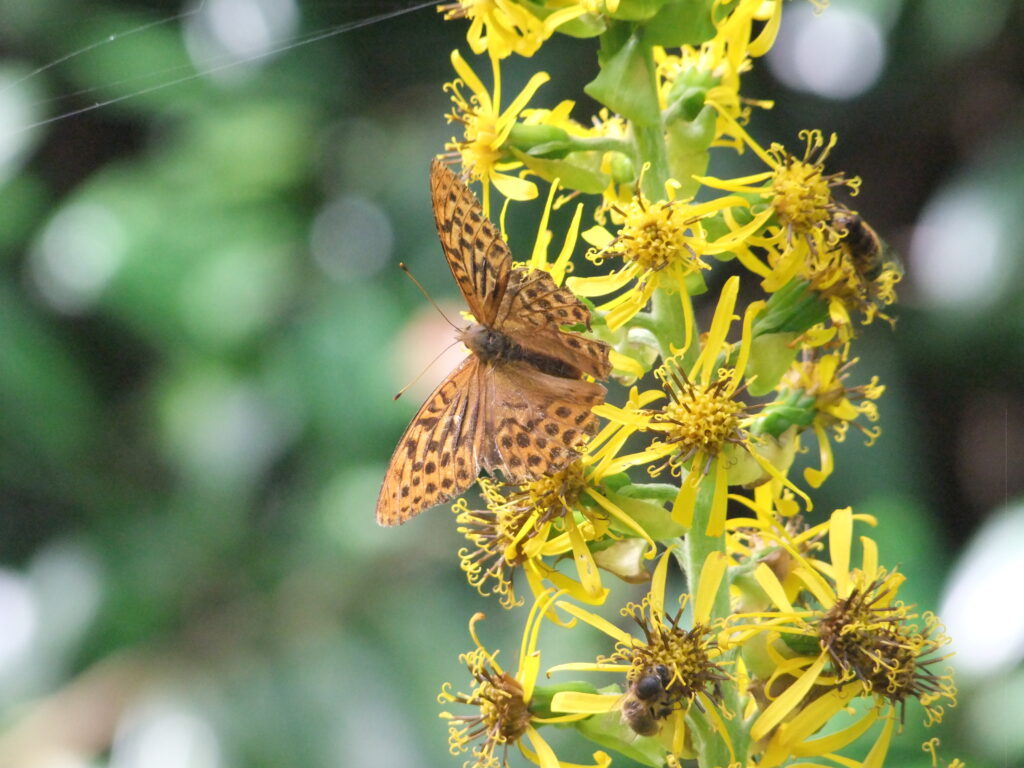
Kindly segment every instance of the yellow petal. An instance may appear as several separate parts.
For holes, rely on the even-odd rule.
[[[515,124],[518,115],[541,86],[550,80],[550,76],[545,72],[541,71],[534,74],[523,89],[498,119],[499,130],[498,139],[498,145],[504,143]]]
[[[871,710],[865,714],[852,725],[839,731],[820,738],[795,744],[791,748],[791,752],[794,757],[816,756],[838,751],[847,746],[868,731],[877,720],[877,710]]]
[[[711,552],[705,561],[701,569],[694,607],[694,623],[709,624],[712,609],[720,588],[722,579],[728,565],[728,560],[723,552]]]
[[[699,481],[700,473],[691,471],[682,484],[674,502],[671,514],[673,521],[687,529],[691,528]],[[699,452],[693,459],[694,465],[703,457]]]
[[[754,578],[779,610],[791,614],[794,610],[792,605],[786,595],[785,590],[781,583],[770,567],[761,562],[756,568],[754,574]]]
[[[584,231],[581,235],[585,242],[599,249],[604,249],[614,240],[614,236],[604,227],[596,225]]]
[[[654,571],[649,592],[649,598],[652,614],[656,613],[662,616],[665,614],[664,607],[665,591],[669,558],[672,551],[672,546],[669,546],[662,555]]]
[[[615,708],[617,702],[621,700],[622,696],[617,694],[608,695],[604,694],[594,694],[572,691],[559,691],[553,696],[550,707],[552,712],[598,714],[608,712]]]
[[[521,659],[519,673],[517,677],[523,688],[523,700],[528,703],[532,698],[540,665],[540,651],[528,655],[525,659]]]
[[[645,373],[643,366],[631,357],[619,352],[612,348],[609,353],[609,358],[614,370],[620,371],[638,379],[643,377]]]
[[[705,534],[710,537],[720,537],[724,531],[727,512],[728,482],[728,472],[725,461],[721,455],[713,461],[714,485],[712,503]]]
[[[552,749],[533,726],[528,726],[525,735],[536,752],[537,764],[542,768],[560,768],[558,759]]]
[[[532,182],[514,175],[492,172],[490,176],[490,180],[498,191],[507,198],[522,201],[534,199],[538,194],[537,186]]]
[[[552,277],[557,285],[561,285],[564,280],[566,270],[577,242],[579,229],[583,211],[583,203],[577,204],[577,206],[564,240],[563,246],[551,269]]]
[[[597,615],[565,601],[558,601],[558,607],[575,617],[587,623],[611,637],[617,641],[628,645],[632,645],[633,640],[632,636],[620,629],[603,618]]]
[[[576,295],[586,297],[604,296],[621,288],[633,279],[635,270],[629,268],[625,268],[607,275],[588,277],[569,277],[566,284]]]
[[[834,459],[830,440],[826,431],[816,419],[813,423],[813,428],[818,440],[821,469],[819,470],[809,467],[804,469],[804,478],[811,487],[818,488],[830,476],[834,469]]]
[[[457,49],[452,51],[451,56],[451,62],[458,75],[476,96],[480,101],[480,107],[481,111],[491,111],[491,99],[488,91],[472,69],[462,57]]]
[[[883,766],[890,742],[894,727],[895,722],[895,718],[892,714],[888,717],[884,728],[877,741],[870,751],[863,764],[863,768],[880,768]]]
[[[829,539],[830,558],[833,567],[837,595],[840,600],[850,596],[852,586],[849,575],[853,523],[852,518],[852,509],[849,507],[832,512]]]
[[[767,53],[775,41],[780,27],[781,20],[782,4],[781,0],[776,0],[772,13],[768,21],[760,31],[756,38],[750,41],[747,47],[747,52],[750,57],[759,57]]]
[[[878,574],[878,549],[877,544],[873,539],[861,535],[860,539],[863,549],[862,568],[869,583],[874,581]]]
[[[759,740],[763,738],[791,712],[801,701],[816,681],[826,662],[828,656],[823,653],[805,672],[764,710],[754,723],[751,729],[751,735],[754,740]]]
[[[597,566],[591,553],[572,515],[566,515],[565,522],[572,546],[573,555],[580,581],[586,593],[592,596],[598,594],[602,588],[601,581]]]
[[[723,287],[707,338],[704,348],[694,368],[700,370],[700,381],[705,384],[710,383],[712,372],[734,317],[733,313],[739,288],[739,276],[730,277]]]

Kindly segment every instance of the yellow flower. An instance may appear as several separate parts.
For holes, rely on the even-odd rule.
[[[804,130],[799,134],[806,144],[801,158],[789,153],[780,143],[773,143],[766,152],[735,122],[733,128],[771,170],[731,180],[702,177],[698,181],[711,187],[760,198],[766,202],[754,216],[755,230],[764,229],[764,234],[747,239],[749,245],[771,250],[775,258],[766,265],[748,249],[738,252],[740,259],[751,271],[765,278],[763,285],[766,291],[775,292],[795,276],[803,275],[814,266],[807,263],[808,254],[820,254],[839,243],[844,227],[833,222],[836,215],[846,209],[833,199],[833,189],[846,186],[854,196],[860,188],[860,178],[847,178],[842,172],[826,173],[824,164],[836,142],[834,133],[826,143],[820,130]]]
[[[473,759],[465,764],[474,768],[497,768],[508,765],[507,754],[511,745],[517,745],[530,760],[544,768],[556,768],[569,765],[558,760],[554,752],[537,730],[535,725],[579,720],[579,716],[544,718],[533,713],[530,709],[540,665],[540,653],[536,647],[542,618],[559,594],[548,591],[534,605],[527,619],[521,644],[518,668],[514,674],[507,673],[497,661],[497,652],[488,652],[477,637],[476,624],[485,617],[480,613],[474,614],[468,626],[476,648],[459,656],[467,666],[474,685],[469,693],[454,693],[450,684],[445,683],[438,698],[440,704],[455,703],[475,708],[472,714],[458,715],[445,711],[439,716],[449,722],[449,746],[451,753],[456,755],[468,751],[472,742],[480,742],[471,748]],[[594,755],[595,768],[607,768],[611,761],[606,754],[597,751]]]
[[[785,398],[787,394],[798,393],[813,399],[814,418],[811,424],[819,445],[820,469],[805,468],[804,479],[813,487],[818,488],[834,469],[833,454],[828,434],[830,430],[837,442],[843,442],[851,423],[865,435],[867,445],[872,445],[882,432],[880,426],[867,427],[857,421],[861,416],[873,423],[878,421],[879,415],[875,402],[886,390],[879,384],[877,376],[873,376],[868,384],[856,386],[846,386],[846,380],[857,359],[848,360],[848,348],[815,358],[805,354],[804,360],[795,361],[780,383],[778,390],[780,397]]]
[[[621,259],[623,264],[618,270],[605,276],[570,279],[568,285],[578,295],[590,297],[618,294],[596,308],[605,313],[609,328],[614,330],[625,324],[644,308],[658,289],[677,294],[683,307],[687,347],[692,336],[693,312],[690,293],[697,286],[704,286],[699,273],[710,268],[703,257],[728,252],[742,243],[745,232],[731,232],[716,240],[711,240],[701,220],[731,206],[746,205],[741,197],[725,197],[704,203],[688,201],[663,201],[651,203],[639,193],[624,207],[612,206],[611,211],[621,225],[616,236],[600,225],[587,231],[582,236],[595,248],[587,257],[598,266],[611,257]]]
[[[608,591],[602,585],[597,563],[587,543],[609,538],[636,537],[647,541],[648,557],[653,557],[657,547],[647,532],[631,515],[643,511],[644,502],[625,497],[603,486],[605,479],[629,467],[615,459],[630,433],[611,423],[588,442],[581,457],[560,472],[516,487],[483,478],[479,482],[488,509],[471,511],[463,499],[454,504],[459,530],[472,545],[459,551],[459,557],[470,584],[482,594],[499,594],[506,608],[518,603],[511,582],[516,568],[521,568],[535,596],[543,593],[546,581],[584,603],[603,603]],[[545,563],[544,558],[556,558],[571,554],[576,567],[576,581]]]
[[[497,58],[505,58],[513,53],[526,57],[532,56],[559,26],[583,14],[586,10],[580,7],[571,7],[554,12],[541,19],[513,0],[461,0],[438,6],[438,11],[443,12],[445,19],[470,18],[470,27],[467,33],[467,41],[474,53],[479,54],[486,52]]]
[[[494,90],[493,97],[456,49],[450,56],[458,77],[444,87],[449,92],[455,109],[446,116],[449,123],[458,122],[464,125],[464,141],[453,139],[444,146],[459,154],[463,165],[473,179],[483,181],[483,209],[489,217],[490,187],[491,183],[507,198],[517,200],[533,199],[538,194],[535,184],[505,172],[521,166],[518,161],[507,161],[503,146],[520,113],[539,88],[550,79],[546,72],[535,73],[525,87],[505,110],[501,109],[501,85],[499,60],[492,55]],[[469,88],[470,95],[466,95],[464,88]]]
[[[794,570],[804,589],[794,602],[769,566],[761,562],[752,574],[772,603],[774,610],[734,616],[729,632],[730,645],[742,646],[752,673],[761,680],[760,712],[751,724],[751,738],[764,741],[764,754],[759,765],[770,768],[790,758],[829,754],[846,746],[881,719],[885,723],[873,750],[880,766],[895,720],[908,698],[919,699],[928,723],[941,721],[945,704],[954,705],[956,693],[950,673],[937,674],[930,668],[947,657],[934,655],[948,642],[934,614],[917,614],[896,598],[903,575],[879,568],[875,541],[861,536],[864,551],[861,569],[851,569],[853,512],[848,508],[833,512],[828,527],[830,564],[813,559],[779,539],[796,563]],[[857,696],[874,696],[877,704],[853,726],[829,736],[812,739],[819,729]]]
[[[724,529],[730,472],[750,472],[738,451],[742,450],[761,471],[800,494],[810,509],[810,501],[785,478],[784,474],[759,452],[760,445],[747,429],[754,417],[749,406],[737,397],[743,393],[742,383],[750,350],[752,321],[763,306],[763,302],[751,302],[744,314],[742,337],[736,350],[735,365],[723,368],[723,362],[731,357],[732,347],[725,342],[731,325],[739,287],[739,277],[731,277],[723,288],[714,317],[700,352],[687,373],[678,358],[669,358],[659,371],[665,392],[644,393],[643,402],[649,403],[667,394],[667,401],[659,411],[624,412],[606,404],[595,408],[598,415],[632,429],[654,432],[658,435],[645,451],[623,458],[633,463],[652,464],[650,471],[654,476],[667,467],[675,477],[686,473],[672,510],[672,519],[686,528],[691,526],[698,488],[709,475],[715,488],[706,534],[710,536],[720,536]],[[748,482],[750,477],[735,477],[735,481]]]
[[[726,561],[723,555],[711,555],[703,566],[694,600],[692,624],[689,630],[679,624],[688,597],[684,595],[677,610],[666,614],[665,592],[671,548],[663,554],[654,574],[650,591],[639,604],[629,603],[621,612],[623,616],[633,619],[641,629],[642,637],[631,635],[599,616],[567,602],[559,601],[558,607],[608,635],[615,641],[615,651],[609,656],[600,658],[594,663],[569,663],[550,668],[548,674],[560,671],[614,672],[624,675],[628,694],[594,694],[571,691],[557,692],[552,700],[552,711],[588,716],[622,709],[624,721],[639,735],[658,735],[667,752],[682,756],[686,743],[685,715],[693,704],[700,710],[733,751],[722,717],[732,717],[720,710],[720,683],[731,679],[720,659],[721,652],[717,645],[717,623],[711,620],[711,609],[725,572]]]

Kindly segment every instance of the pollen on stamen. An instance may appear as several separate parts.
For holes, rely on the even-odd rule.
[[[735,396],[743,391],[742,387],[733,392],[728,391],[731,378],[728,371],[720,371],[716,379],[706,384],[691,382],[676,361],[670,360],[656,372],[670,398],[664,407],[655,415],[652,423],[663,435],[661,442],[673,445],[675,450],[669,461],[671,467],[675,470],[698,453],[709,458],[714,458],[729,444],[744,444],[745,432],[742,426],[743,419],[751,412],[751,408]]]
[[[623,222],[616,238],[602,251],[594,253],[591,258],[597,263],[611,256],[616,256],[633,263],[643,270],[656,272],[664,269],[671,264],[681,268],[684,273],[690,273],[711,268],[701,257],[706,238],[698,219],[683,219],[679,209],[680,203],[669,201],[650,203],[638,195],[625,207],[612,209],[622,218]]]
[[[806,143],[802,159],[792,155],[780,144],[773,144],[767,152],[775,162],[772,182],[773,196],[771,202],[781,225],[787,232],[787,239],[791,241],[794,236],[806,239],[813,250],[818,250],[811,232],[825,230],[825,242],[836,244],[842,235],[832,227],[833,216],[840,207],[833,199],[833,189],[844,186],[854,195],[859,190],[860,178],[847,178],[843,172],[825,174],[824,163],[836,142],[836,137],[833,133],[826,143],[820,130],[805,131],[799,133]]]

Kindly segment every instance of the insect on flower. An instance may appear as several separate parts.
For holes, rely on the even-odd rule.
[[[461,494],[475,481],[480,469],[499,470],[508,483],[522,484],[563,469],[578,457],[581,440],[597,431],[598,421],[590,409],[604,401],[605,387],[581,377],[607,378],[611,368],[608,344],[560,328],[564,325],[589,326],[589,311],[568,289],[558,286],[547,272],[513,268],[510,249],[467,185],[437,159],[431,165],[431,190],[436,225],[446,260],[476,321],[457,334],[471,353],[430,395],[400,440],[387,470],[375,510],[380,525],[399,525],[424,510]]]
[[[671,683],[671,672],[666,665],[658,665],[650,669],[633,681],[621,703],[622,718],[635,733],[641,736],[653,736],[660,730],[662,720],[672,713],[678,702],[673,699],[668,690]]]

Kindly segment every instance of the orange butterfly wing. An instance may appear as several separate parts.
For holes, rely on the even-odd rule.
[[[376,517],[379,524],[389,526],[400,524],[427,508],[444,502],[462,493],[475,482],[480,466],[478,452],[481,431],[485,428],[482,391],[484,371],[477,358],[471,356],[462,362],[430,395],[400,439],[389,464],[376,507]]]
[[[433,210],[438,233],[447,262],[471,312],[479,323],[492,324],[504,295],[512,263],[511,251],[493,224],[483,214],[481,206],[468,186],[452,171],[435,158],[430,169]]]

